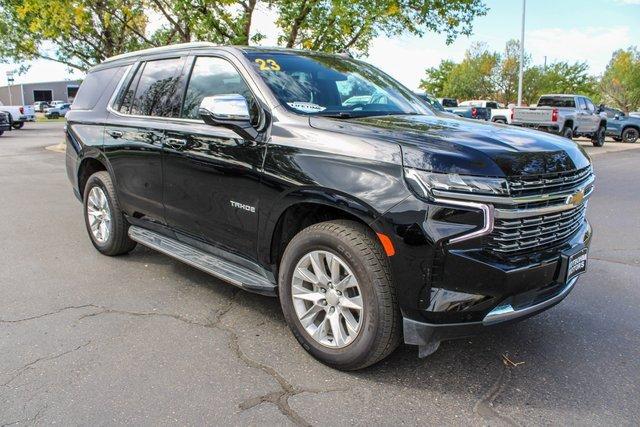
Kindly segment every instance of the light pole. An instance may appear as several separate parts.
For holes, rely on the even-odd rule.
[[[14,76],[13,78],[14,72],[12,71],[6,71],[7,81],[7,86],[9,98],[9,104],[13,106],[12,97],[12,93],[11,88],[12,84],[14,81]]]
[[[518,92],[518,96],[517,105],[521,107],[522,101],[523,83],[524,61],[524,45],[525,23],[526,1],[527,0],[523,0],[522,13],[521,37],[520,44],[520,54],[519,71]]]

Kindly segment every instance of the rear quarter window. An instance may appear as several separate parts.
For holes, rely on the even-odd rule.
[[[107,88],[112,87],[111,83],[115,79],[120,79],[124,71],[125,67],[114,67],[112,68],[104,69],[89,73],[82,83],[72,105],[72,110],[90,110],[94,108],[100,98],[104,93]]]

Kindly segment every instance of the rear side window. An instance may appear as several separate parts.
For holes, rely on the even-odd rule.
[[[539,107],[561,107],[574,108],[576,107],[574,97],[541,97],[537,105]]]
[[[499,107],[497,103],[493,102],[487,102],[486,107],[489,108],[494,109],[498,109]]]
[[[110,83],[115,79],[120,79],[122,76],[126,67],[114,67],[89,73],[82,83],[73,103],[73,110],[90,110],[94,108],[106,89],[111,86]]]
[[[447,108],[458,107],[457,101],[454,99],[450,99],[444,98],[442,101],[442,105]]]
[[[172,117],[175,109],[172,106],[172,100],[174,102],[179,91],[179,76],[184,61],[180,58],[174,59],[159,60],[146,62],[140,69],[140,75],[131,107],[130,114],[134,115],[149,116]]]
[[[258,114],[258,106],[249,88],[242,77],[233,65],[224,59],[215,57],[197,57],[195,61],[189,82],[186,91],[181,117],[191,119],[199,119],[199,109],[202,99],[208,96],[232,94],[239,94],[245,97],[248,103],[251,115],[253,120],[257,120]]]
[[[588,109],[587,108],[584,98],[577,98],[578,102],[578,108],[584,110]]]

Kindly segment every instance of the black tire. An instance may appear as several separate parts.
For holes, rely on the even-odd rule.
[[[616,142],[620,142],[623,140],[619,137],[612,137],[612,139]]]
[[[561,132],[561,136],[568,139],[573,139],[573,129],[570,127],[567,126],[563,128]]]
[[[592,138],[592,142],[593,146],[600,147],[601,147],[605,144],[606,131],[605,127],[600,126],[598,129],[593,135]]]
[[[2,136],[4,132],[5,131],[0,130],[0,136]]]
[[[13,129],[19,130],[20,129],[24,126],[24,122],[14,122],[12,125]]]
[[[279,296],[285,318],[294,335],[305,350],[325,364],[340,370],[355,370],[367,367],[383,359],[397,348],[401,337],[401,317],[387,257],[374,233],[367,227],[357,222],[345,220],[336,220],[311,225],[297,234],[288,244],[280,264],[279,283]],[[358,281],[363,301],[362,323],[358,334],[346,347],[338,348],[326,347],[312,338],[302,325],[293,306],[292,293],[292,285],[293,273],[298,263],[305,255],[314,250],[327,251],[339,256],[346,262]]]
[[[622,136],[622,141],[626,143],[636,143],[640,137],[640,131],[636,128],[629,127],[631,128],[629,128],[624,129],[624,130],[621,136]]]
[[[99,171],[90,176],[86,183],[83,195],[83,200],[85,224],[91,241],[95,248],[104,255],[113,256],[124,254],[129,252],[135,248],[136,243],[128,237],[128,231],[129,225],[122,212],[117,201],[116,192],[111,179],[109,173],[105,171]],[[92,188],[97,186],[101,188],[106,196],[107,201],[111,215],[111,229],[109,237],[104,242],[100,242],[92,233],[88,213],[88,199]]]
[[[505,119],[501,118],[498,118],[493,121],[496,123],[503,124],[507,124],[507,121]]]

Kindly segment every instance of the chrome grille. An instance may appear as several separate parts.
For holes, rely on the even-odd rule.
[[[531,175],[519,177],[513,177],[509,179],[509,187],[512,197],[516,197],[528,195],[545,194],[551,192],[563,191],[577,186],[588,180],[592,174],[592,168],[589,166],[578,170],[540,175]]]
[[[495,219],[492,233],[488,235],[487,248],[496,252],[508,254],[528,251],[528,250],[554,246],[562,243],[578,230],[585,220],[586,208],[586,202],[569,210],[549,214],[526,217],[515,219]]]

